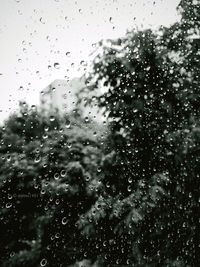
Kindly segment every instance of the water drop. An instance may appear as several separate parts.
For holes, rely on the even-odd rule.
[[[44,130],[46,133],[49,129],[49,127],[47,126],[46,127],[45,125]]]
[[[59,174],[57,173],[54,174],[54,179],[57,180],[59,179]]]
[[[9,200],[12,199],[12,195],[9,194],[8,197]]]
[[[69,142],[67,145],[68,148],[71,148],[72,146],[71,142],[70,144]]]
[[[85,121],[86,123],[89,122],[89,118],[87,117],[85,117]]]
[[[65,126],[68,130],[70,128],[71,124],[72,123],[68,120],[66,120]]]
[[[10,255],[10,257],[13,257],[15,254],[15,252],[11,252]]]
[[[38,157],[37,155],[34,161],[36,162],[34,163],[39,163],[41,159],[41,158],[38,154]]]
[[[101,167],[98,167],[97,169],[97,173],[98,171],[100,174],[101,170]]]
[[[108,188],[110,188],[110,183],[108,181],[106,184],[107,189]]]
[[[45,23],[42,17],[40,17],[40,21],[42,24],[46,24]]]
[[[40,266],[44,267],[45,265],[46,267],[47,261],[46,259],[42,259],[40,263]]]
[[[132,183],[132,178],[130,176],[128,179],[128,183]]]
[[[11,204],[10,202],[6,204],[6,208],[11,208],[12,206],[12,202]]]
[[[57,238],[57,240],[60,236],[60,234],[58,233],[56,233],[55,238]]]
[[[68,217],[64,217],[62,220],[62,224],[65,225],[66,225],[68,221],[67,218]]]
[[[52,122],[55,121],[55,118],[52,114],[50,117],[50,121]]]
[[[36,106],[34,105],[31,106],[32,111],[36,111]]]
[[[60,64],[58,63],[54,63],[54,68],[59,69],[60,68]]]
[[[131,188],[130,184],[127,188],[127,191],[130,192],[131,192]]]
[[[47,133],[46,135],[45,133],[42,137],[43,139],[47,139],[48,137]]]
[[[88,181],[90,180],[90,177],[88,176],[86,176],[85,180]]]
[[[62,170],[60,174],[61,174],[61,177],[65,177],[66,175],[66,170]]]

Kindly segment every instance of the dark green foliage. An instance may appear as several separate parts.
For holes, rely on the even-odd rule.
[[[58,266],[59,262],[69,264],[76,261],[76,253],[72,251],[76,246],[78,232],[75,224],[79,216],[89,208],[95,197],[94,191],[87,194],[90,183],[90,177],[95,176],[99,159],[99,146],[93,133],[94,131],[90,124],[86,125],[81,117],[77,117],[72,114],[65,118],[61,118],[56,114],[52,115],[48,118],[44,117],[35,109],[30,109],[25,103],[21,103],[21,107],[19,112],[10,116],[1,129],[0,165],[1,163],[0,174],[1,205],[0,214],[1,219],[0,226],[0,253],[1,255],[0,266],[39,266],[41,259],[46,259],[49,266]]]
[[[168,28],[161,28],[156,34],[149,30],[127,33],[126,37],[118,40],[110,40],[100,44],[100,52],[94,60],[88,80],[89,85],[84,91],[91,90],[98,101],[100,107],[103,107],[110,123],[110,133],[108,145],[102,160],[101,173],[101,179],[102,185],[99,198],[81,222],[82,228],[86,235],[90,234],[90,239],[92,253],[90,257],[102,257],[106,266],[124,265],[145,266],[199,266],[200,243],[198,239],[200,218],[198,212],[200,192],[199,173],[199,117],[200,113],[199,74],[199,29],[198,25],[199,5],[190,1],[181,1],[179,9],[182,13],[182,20]],[[98,90],[104,84],[106,92]]]

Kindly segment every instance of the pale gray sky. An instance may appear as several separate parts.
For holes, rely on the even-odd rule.
[[[0,0],[0,93],[0,121],[7,117],[9,113],[17,107],[19,100],[23,99],[32,104],[38,104],[40,91],[55,79],[60,79],[71,78],[82,74],[77,70],[80,61],[88,59],[88,55],[92,50],[92,44],[102,39],[119,37],[125,34],[126,30],[143,25],[143,27],[163,25],[168,26],[178,19],[176,8],[180,0],[75,0]]]

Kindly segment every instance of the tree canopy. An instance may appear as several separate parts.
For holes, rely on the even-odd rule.
[[[1,266],[38,266],[41,261],[41,266],[45,266],[47,263],[51,266],[57,266],[62,263],[69,264],[77,261],[73,258],[75,252],[71,254],[77,241],[76,239],[78,235],[76,223],[77,219],[93,202],[95,198],[97,185],[92,185],[92,180],[97,172],[97,165],[100,160],[99,155],[99,146],[94,132],[95,128],[90,122],[85,123],[83,119],[72,114],[62,118],[55,114],[45,117],[34,107],[29,108],[26,103],[21,103],[19,112],[11,115],[0,130],[1,141],[0,154],[1,167],[0,172],[1,206],[1,223],[0,227],[1,237],[0,244],[1,262]],[[58,257],[60,257],[60,264]]]
[[[89,86],[84,90],[93,92],[101,108],[103,107],[110,123],[110,130],[109,143],[102,161],[102,180],[103,186],[102,193],[93,208],[87,214],[88,220],[82,221],[83,229],[85,225],[91,225],[88,221],[92,219],[95,226],[91,230],[94,239],[90,243],[95,245],[95,240],[101,240],[101,244],[96,249],[96,254],[104,257],[106,266],[122,265],[149,266],[199,266],[199,232],[198,228],[199,220],[198,210],[199,204],[199,113],[200,109],[199,78],[199,1],[181,1],[178,8],[182,16],[181,20],[168,28],[161,27],[156,33],[150,30],[128,32],[124,38],[104,41],[99,44],[99,53],[95,58],[87,77]],[[102,209],[97,209],[97,205],[101,205]],[[94,207],[96,212],[93,216]]]

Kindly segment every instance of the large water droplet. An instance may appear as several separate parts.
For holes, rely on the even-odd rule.
[[[63,225],[66,225],[68,221],[67,218],[68,217],[63,217],[62,222]]]
[[[60,64],[58,63],[54,63],[54,68],[59,69],[60,68]]]
[[[57,173],[54,174],[54,179],[57,180],[59,179],[59,174]]]
[[[71,124],[72,123],[68,120],[66,120],[65,126],[66,128],[70,128]]]
[[[50,116],[50,120],[51,122],[55,121],[55,117],[54,116]]]
[[[61,177],[65,177],[66,175],[66,170],[62,170],[60,174],[61,174]]]
[[[38,154],[35,158],[35,163],[39,163],[41,159],[41,158]]]
[[[6,208],[11,208],[12,207],[12,203],[8,202],[10,203],[6,203]]]
[[[46,259],[42,259],[40,262],[40,266],[42,266],[42,267],[46,266],[47,262],[47,260]]]

